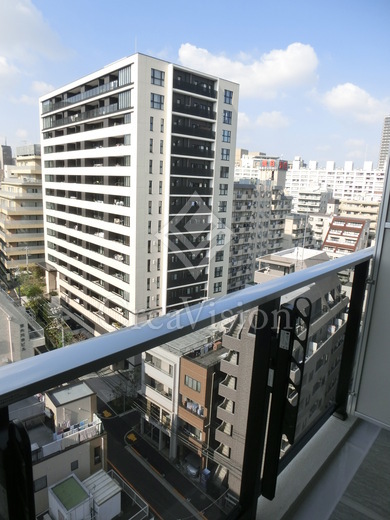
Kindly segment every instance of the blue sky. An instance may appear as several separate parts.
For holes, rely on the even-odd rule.
[[[241,2],[227,0],[167,1],[147,0],[70,0],[63,2],[52,0],[0,0],[0,143],[8,142],[12,147],[39,142],[39,96],[121,58],[139,52],[155,56],[240,83],[239,124],[237,146],[280,156],[288,160],[299,154],[307,161],[318,160],[322,165],[327,160],[335,160],[340,167],[347,160],[353,160],[357,167],[366,159],[377,163],[384,115],[390,114],[390,40],[388,30],[390,18],[390,0],[261,0]]]

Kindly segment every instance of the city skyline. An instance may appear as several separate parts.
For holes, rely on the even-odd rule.
[[[306,0],[293,3],[281,0],[271,6],[248,2],[245,10],[232,2],[211,5],[200,2],[194,7],[171,1],[164,12],[155,0],[135,5],[119,0],[112,5],[105,2],[68,2],[65,9],[57,4],[38,0],[21,0],[0,5],[0,13],[4,28],[0,37],[0,108],[1,112],[0,141],[15,147],[28,143],[39,142],[38,97],[64,84],[136,52],[153,56],[240,83],[239,123],[236,146],[292,159],[299,154],[306,162],[334,160],[341,168],[346,160],[352,160],[358,168],[366,159],[377,165],[384,117],[390,113],[390,99],[387,77],[389,73],[383,65],[387,47],[385,26],[390,7],[385,0],[377,0],[370,5],[360,0],[353,3],[353,12],[347,4],[333,1],[315,6]]]

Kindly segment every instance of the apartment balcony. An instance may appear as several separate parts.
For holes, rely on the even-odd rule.
[[[201,82],[197,83],[191,83],[187,81],[181,80],[174,78],[173,85],[174,89],[179,89],[184,91],[198,94],[204,96],[212,98],[217,98],[217,91],[212,88],[211,86]]]
[[[206,108],[202,108],[202,107],[189,104],[186,105],[182,104],[176,104],[173,108],[173,113],[182,113],[190,115],[193,115],[208,119],[215,120],[216,116],[216,112],[215,112],[210,109]]]
[[[215,132],[210,129],[188,124],[186,125],[182,125],[172,124],[172,134],[178,134],[182,135],[199,137],[211,139],[215,139]]]
[[[207,158],[211,159],[214,158],[214,151],[209,149],[205,147],[197,146],[178,146],[173,144],[171,152],[172,155],[179,155],[196,157]]]
[[[172,165],[171,168],[171,174],[174,175],[188,176],[201,177],[213,177],[215,171],[209,167],[206,167],[206,165],[192,165],[188,166]]]
[[[341,499],[340,507],[347,512],[345,518],[356,518],[363,510],[368,513],[361,518],[387,518],[389,509],[389,433],[380,428],[389,426],[388,374],[389,358],[386,338],[389,334],[387,313],[388,291],[388,273],[382,274],[379,259],[372,249],[367,249],[258,285],[185,309],[174,315],[176,327],[172,327],[172,315],[164,316],[138,326],[121,330],[15,363],[0,367],[1,434],[14,440],[12,427],[8,433],[8,406],[22,399],[85,375],[205,327],[221,319],[252,309],[257,309],[258,316],[268,317],[263,326],[250,330],[256,343],[251,373],[246,374],[250,381],[247,429],[248,434],[242,440],[244,451],[241,487],[237,507],[230,511],[228,518],[273,520],[283,518],[296,519],[328,519]],[[348,310],[334,322],[337,336],[334,355],[340,356],[339,369],[331,368],[329,378],[336,378],[334,399],[321,405],[313,403],[315,419],[296,437],[286,426],[286,404],[289,398],[300,407],[299,388],[291,389],[290,367],[305,374],[304,367],[292,357],[297,338],[282,319],[278,328],[272,326],[271,314],[280,308],[280,297],[322,280],[347,269],[354,270]],[[219,411],[221,423],[215,431],[215,440],[233,449],[234,439],[233,404],[240,388],[234,389],[234,378],[228,376],[219,386],[219,394],[226,398]],[[147,386],[144,394],[169,408],[173,398],[166,389]],[[23,475],[15,476],[5,460],[1,467],[10,496],[22,488],[15,483]],[[317,384],[325,377],[324,388],[331,384],[324,365],[319,365],[318,374],[314,372],[312,384]],[[327,338],[322,344],[318,342],[315,354],[321,356]],[[330,310],[337,312],[337,305],[344,305],[347,300],[341,297]],[[363,490],[351,479],[357,470],[357,480],[363,483]],[[286,310],[293,318],[299,309],[294,306]],[[234,354],[225,360],[227,366],[233,365]],[[238,367],[244,350],[231,349],[239,353]],[[293,383],[297,384],[303,378],[295,375]],[[30,455],[27,449],[25,458],[27,465]],[[27,480],[27,489],[32,490],[32,483]],[[351,485],[343,496],[350,480]]]
[[[183,404],[179,404],[178,413],[178,417],[187,423],[192,425],[197,429],[201,431],[204,429],[206,418],[204,415],[201,415],[196,412],[194,412]]]

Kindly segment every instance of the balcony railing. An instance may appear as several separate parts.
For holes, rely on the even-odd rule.
[[[185,308],[179,312],[156,318],[148,322],[97,337],[28,359],[0,367],[0,415],[3,432],[8,426],[8,405],[113,364],[136,355],[232,316],[257,307],[257,317],[267,317],[263,327],[256,326],[250,330],[254,340],[252,371],[254,375],[250,377],[250,392],[248,409],[240,494],[237,507],[229,513],[229,518],[255,518],[259,495],[273,499],[278,474],[292,460],[318,429],[334,412],[345,416],[349,389],[363,308],[370,261],[373,255],[373,247],[335,260],[324,262],[304,270],[218,298]],[[298,359],[293,367],[288,346],[291,337],[297,338],[296,329],[288,329],[283,312],[277,329],[273,327],[271,318],[280,307],[280,298],[296,290],[324,280],[330,276],[355,268],[343,346],[337,345],[337,356],[341,355],[339,373],[334,402],[319,413],[320,405],[316,405],[314,422],[295,443],[293,439],[285,456],[281,459],[281,441],[284,431],[281,426],[284,415],[283,404],[289,394],[299,400],[291,386],[290,372],[301,368]],[[237,351],[237,336],[234,329],[226,334],[226,348]],[[233,432],[235,428],[225,428],[223,422],[215,433],[226,441]],[[328,384],[323,368],[319,365],[318,372],[322,382]],[[310,313],[299,320],[309,324]],[[273,382],[269,379],[272,360]],[[294,309],[286,308],[286,312],[298,312]],[[312,380],[312,385],[317,384],[319,380]],[[277,358],[273,357],[277,345]],[[302,379],[294,376],[295,381]]]

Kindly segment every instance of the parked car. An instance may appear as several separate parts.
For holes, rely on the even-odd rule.
[[[201,461],[199,457],[193,453],[189,453],[185,458],[184,461],[185,462],[184,466],[187,474],[192,478],[197,478],[199,477]]]

